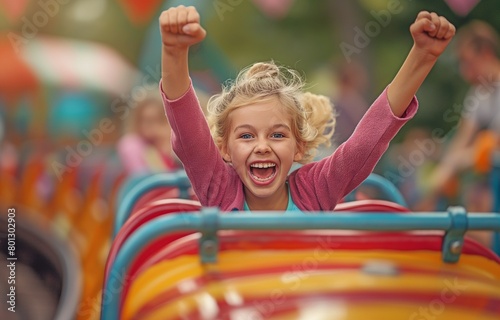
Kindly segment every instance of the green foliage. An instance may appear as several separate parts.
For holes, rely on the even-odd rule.
[[[341,61],[345,59],[339,46],[343,35],[352,30],[341,30],[340,18],[334,8],[342,5],[333,6],[330,0],[295,1],[287,16],[277,20],[268,17],[261,13],[251,1],[243,1],[222,16],[214,15],[206,22],[209,33],[237,70],[256,61],[273,59],[281,63],[303,71],[308,78],[314,78],[313,73],[322,68],[328,68],[332,61]],[[482,19],[490,23],[499,31],[500,27],[497,10],[498,4],[496,0],[481,0],[466,18],[455,14],[444,1],[426,0],[413,1],[407,0],[386,0],[386,7],[389,2],[396,2],[403,9],[400,13],[392,15],[389,26],[381,28],[379,34],[370,39],[369,45],[353,58],[360,58],[367,66],[370,75],[371,87],[369,99],[374,99],[392,79],[403,61],[412,44],[409,27],[420,10],[434,11],[445,16],[458,28],[473,19]],[[422,87],[418,94],[421,106],[419,113],[413,121],[403,129],[402,135],[412,126],[421,126],[429,128],[440,128],[447,131],[457,124],[443,121],[443,113],[449,108],[461,103],[468,86],[460,77],[453,49],[449,48],[440,59]],[[363,30],[367,23],[374,20],[372,10],[377,12],[385,8],[380,6],[385,1],[371,2],[367,1],[343,3],[355,12],[350,28],[357,27]]]
[[[239,5],[234,7],[232,11],[225,12],[222,17],[215,15],[207,22],[207,29],[215,41],[238,70],[256,61],[265,61],[273,59],[278,62],[305,71],[311,71],[323,62],[329,60],[337,45],[333,36],[325,1],[296,1],[288,15],[279,21],[264,16],[250,1],[244,1]]]

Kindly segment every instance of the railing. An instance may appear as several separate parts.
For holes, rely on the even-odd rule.
[[[385,178],[379,175],[372,173],[366,178],[360,186],[374,187],[383,194],[382,198],[383,198],[389,201],[394,202],[403,206],[408,207],[408,206],[403,196],[400,192],[395,185]],[[355,195],[359,187],[358,187],[346,196],[345,199],[347,201],[352,201],[356,200]]]
[[[184,171],[179,171],[172,173],[160,173],[149,176],[141,176],[134,178],[137,183],[133,188],[129,184],[121,190],[118,199],[118,207],[115,219],[113,231],[113,238],[128,218],[136,201],[143,195],[156,188],[167,187],[178,187],[180,191],[179,198],[189,199],[188,191],[190,187],[190,183],[188,178]],[[388,180],[378,175],[372,173],[363,181],[362,186],[374,187],[381,192],[387,200],[397,203],[403,206],[407,206],[403,197],[397,188]],[[349,201],[355,200],[356,189],[344,198]],[[133,178],[130,183],[135,183]]]
[[[149,191],[163,187],[178,187],[180,192],[179,198],[188,199],[189,195],[188,191],[191,186],[189,179],[184,171],[178,171],[180,172],[168,173],[159,173],[140,179],[136,186],[135,186],[125,195],[123,195],[123,200],[118,203],[118,207],[115,218],[113,232],[113,237],[115,237],[119,230],[129,217],[134,205],[140,197]]]

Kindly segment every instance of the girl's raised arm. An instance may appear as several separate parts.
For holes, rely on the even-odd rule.
[[[402,116],[410,102],[434,65],[437,59],[445,49],[451,40],[455,33],[455,27],[445,18],[434,13],[430,13],[426,11],[422,11],[418,15],[415,21],[409,29],[414,40],[414,44],[402,66],[392,82],[389,86],[387,91],[389,103],[393,112],[397,116]]]
[[[196,9],[191,6],[189,7],[179,6],[165,11],[160,15],[159,22],[162,41],[162,88],[168,99],[174,100],[182,96],[188,90],[190,83],[188,64],[188,50],[190,46],[200,42],[205,38],[206,32],[200,25],[200,17]]]

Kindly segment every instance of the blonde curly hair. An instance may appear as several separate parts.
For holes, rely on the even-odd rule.
[[[235,80],[224,85],[221,93],[210,97],[208,104],[208,121],[212,135],[220,149],[227,140],[227,133],[229,124],[227,120],[230,112],[236,108],[263,101],[275,96],[280,103],[289,113],[292,117],[292,131],[297,141],[298,147],[304,156],[299,162],[303,164],[312,161],[320,144],[329,147],[334,130],[335,122],[333,105],[327,97],[303,91],[304,83],[298,72],[292,69],[276,65],[273,61],[256,63],[242,70]]]

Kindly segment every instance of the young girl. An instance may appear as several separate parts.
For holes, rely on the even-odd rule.
[[[454,26],[434,13],[420,12],[410,28],[414,43],[405,62],[392,82],[375,101],[360,122],[352,136],[331,155],[320,161],[307,164],[289,174],[293,162],[309,162],[318,144],[329,139],[322,133],[332,122],[331,112],[325,113],[326,98],[303,93],[300,78],[296,72],[268,63],[258,63],[243,71],[233,83],[211,99],[209,107],[213,138],[190,81],[188,69],[188,48],[203,40],[206,34],[199,22],[199,16],[195,8],[179,6],[163,12],[159,20],[162,38],[162,74],[161,89],[167,115],[173,130],[172,141],[174,150],[182,162],[202,205],[219,207],[223,210],[237,210],[324,211],[333,210],[339,201],[362,182],[371,172],[392,139],[405,122],[412,118],[418,108],[415,94],[439,56],[444,50],[455,33]]]

